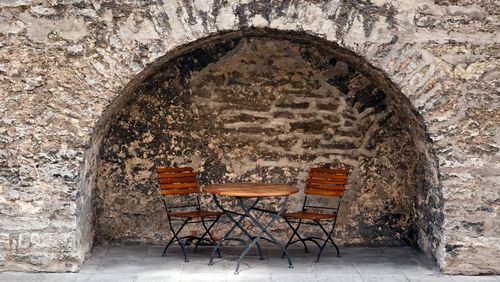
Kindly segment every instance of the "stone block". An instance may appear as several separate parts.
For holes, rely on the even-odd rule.
[[[18,203],[12,200],[8,200],[10,201],[2,201],[0,204],[0,214],[12,216],[18,215],[19,213],[19,208]]]
[[[0,220],[2,223],[2,227],[3,231],[14,231],[25,230],[23,231],[32,230],[38,230],[46,228],[51,226],[50,220],[46,217],[42,217],[38,216],[34,217],[22,216],[24,217],[16,216],[6,216],[0,215]]]
[[[290,123],[290,130],[293,131],[299,131],[303,133],[310,133],[314,134],[321,133],[326,125],[323,121],[319,120],[316,120],[312,121],[304,121],[294,122]]]
[[[339,106],[338,104],[334,103],[319,103],[315,105],[319,110],[332,111],[336,111]]]
[[[274,112],[273,115],[274,118],[281,118],[292,119],[294,118],[294,114],[290,112],[284,111],[277,111],[279,112]]]
[[[38,214],[44,204],[44,202],[42,201],[36,201],[30,202],[18,201],[19,211],[19,213],[28,214]]]
[[[310,103],[308,102],[283,102],[278,104],[277,103],[276,107],[283,108],[300,109],[305,109],[309,108]]]
[[[31,247],[31,242],[30,237],[31,239],[31,233],[20,233],[18,238],[17,247],[17,251],[20,252],[25,251]]]
[[[10,249],[10,241],[9,239],[10,237],[8,233],[0,233],[0,250],[5,251],[11,250]]]
[[[76,250],[76,240],[74,232],[62,233],[64,232],[32,232],[29,238],[31,243],[31,249],[38,251],[45,250],[51,252],[61,251],[70,252]]]

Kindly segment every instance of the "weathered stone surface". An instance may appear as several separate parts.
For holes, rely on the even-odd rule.
[[[109,136],[104,139],[96,193],[97,223],[96,237],[98,241],[152,242],[161,243],[169,239],[163,206],[158,204],[158,192],[154,167],[162,165],[173,166],[191,165],[200,173],[199,181],[204,185],[216,182],[251,181],[266,181],[298,184],[302,187],[307,168],[315,166],[336,166],[349,167],[352,171],[348,194],[338,226],[337,236],[342,244],[386,245],[404,243],[417,244],[416,235],[407,233],[416,228],[412,200],[417,197],[415,181],[419,176],[409,178],[389,176],[392,170],[400,175],[410,172],[417,174],[415,156],[421,154],[408,141],[395,148],[394,144],[411,138],[397,115],[389,111],[384,94],[371,95],[381,92],[352,67],[322,50],[306,45],[268,38],[248,38],[232,42],[211,44],[187,53],[169,63],[139,86],[134,96],[117,115],[117,123],[111,125]],[[364,83],[349,83],[349,91],[357,94],[352,101],[348,94],[337,91],[338,85],[326,83],[332,78],[338,65],[345,65],[352,73],[348,75]],[[276,227],[276,235],[284,240],[291,234],[284,224]],[[362,200],[357,199],[364,193],[366,186],[385,183]],[[329,110],[325,116],[318,105],[331,105],[333,100],[342,111]],[[205,69],[193,65],[191,70],[186,63],[200,61],[199,54],[213,54],[204,56]],[[345,128],[342,113],[347,114],[353,119],[351,126]],[[290,205],[298,207],[303,199],[299,195]],[[228,227],[227,223],[215,235],[220,237]],[[190,232],[203,232],[199,227],[191,227]],[[309,154],[311,159],[304,163],[303,154]],[[268,201],[265,208],[273,208],[273,202]],[[370,158],[382,160],[366,164]],[[281,120],[285,112],[290,120]],[[289,87],[293,84],[294,93],[290,94]],[[391,115],[390,121],[380,122]],[[391,147],[393,154],[384,147]],[[376,137],[376,145],[370,145]],[[247,62],[243,68],[240,62]]]
[[[93,194],[96,190],[98,158],[103,137],[110,125],[120,123],[113,118],[132,97],[135,87],[185,48],[193,50],[207,42],[198,39],[253,27],[274,29],[255,29],[254,33],[271,35],[277,30],[286,31],[293,40],[315,42],[326,40],[354,53],[339,52],[339,62],[347,62],[385,93],[389,107],[371,111],[382,113],[392,110],[396,115],[380,118],[377,128],[388,128],[379,135],[390,134],[394,124],[405,124],[411,137],[389,146],[378,145],[384,138],[370,138],[361,142],[367,148],[359,158],[376,149],[381,155],[409,154],[404,148],[415,148],[424,153],[412,163],[420,163],[418,175],[426,177],[414,179],[402,163],[388,173],[387,179],[397,179],[406,171],[407,183],[416,183],[417,198],[413,199],[419,246],[434,257],[445,272],[475,274],[499,272],[498,201],[500,146],[498,83],[499,71],[499,6],[498,1],[357,1],[140,1],[113,2],[0,0],[0,165],[0,234],[8,234],[9,244],[0,243],[0,270],[75,271],[91,248],[93,237]],[[74,233],[70,247],[62,241],[39,252],[25,247],[24,234],[39,233]],[[351,92],[346,96],[359,113],[353,116],[341,114],[344,127],[355,126],[358,115],[377,116],[363,107],[379,100],[373,91]],[[363,83],[349,76],[349,69],[331,60],[337,78],[326,83],[336,86],[332,96],[349,91],[352,82]],[[270,112],[273,101],[263,99],[257,110],[251,99],[265,96],[234,96],[238,91],[224,94],[249,104],[245,110]],[[323,146],[311,138],[299,145],[284,138],[272,142],[290,150]],[[128,164],[131,176],[135,167],[148,167],[148,154],[132,147],[130,152],[138,156]],[[289,94],[301,92],[293,75],[287,85]],[[225,174],[220,163],[207,173],[221,177]],[[375,193],[385,182],[366,186],[367,192]],[[364,172],[377,165],[372,157],[367,157]],[[305,152],[302,159],[306,162],[314,161],[317,155]],[[321,84],[311,83],[307,97],[311,97]],[[395,212],[383,222],[402,221]],[[202,60],[190,63],[190,69],[197,70],[192,65],[205,66]],[[234,77],[234,85],[243,85],[244,80]],[[306,103],[297,97],[286,103]],[[294,117],[280,118],[292,121],[302,115],[294,113]],[[212,76],[211,81],[224,81],[223,77]],[[258,176],[263,170],[245,174]],[[219,158],[204,160],[216,164]],[[137,122],[136,131],[145,123]],[[374,131],[362,136],[376,136]],[[305,175],[295,172],[300,180]],[[235,106],[228,103],[226,111]],[[136,191],[138,199],[144,195]]]

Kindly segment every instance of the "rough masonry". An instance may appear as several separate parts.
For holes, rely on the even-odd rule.
[[[123,148],[110,149],[103,144],[118,134],[120,111],[127,105],[132,112],[124,124],[142,116],[138,111],[142,105],[160,103],[159,94],[144,89],[154,77],[167,74],[162,68],[192,51],[211,44],[254,37],[293,41],[309,47],[332,50],[337,60],[351,66],[385,95],[386,108],[379,112],[388,118],[378,131],[366,135],[374,144],[350,144],[355,152],[366,145],[367,151],[355,157],[351,154],[338,161],[353,168],[356,175],[368,174],[352,183],[353,190],[347,199],[356,206],[354,194],[362,187],[370,189],[369,180],[378,179],[372,197],[386,187],[393,192],[398,184],[408,201],[396,202],[407,208],[397,211],[397,205],[377,206],[378,215],[409,214],[407,223],[400,217],[389,217],[379,223],[363,217],[358,221],[386,226],[391,221],[397,228],[415,226],[417,245],[436,260],[440,268],[447,273],[485,274],[499,272],[500,221],[498,217],[500,172],[499,50],[500,33],[498,29],[500,9],[498,1],[429,1],[352,1],[143,1],[35,0],[8,0],[0,3],[0,271],[76,271],[89,254],[95,239],[104,239],[104,233],[95,228],[106,214],[103,190],[109,181],[106,168],[114,152],[125,152]],[[340,156],[340,140],[326,129],[346,120],[328,121],[313,96],[310,101],[281,101],[285,95],[268,101],[273,108],[260,115],[248,109],[241,113],[220,111],[220,119],[214,125],[235,135],[248,133],[249,124],[259,124],[259,118],[283,122],[282,129],[276,124],[267,128],[278,134],[303,133],[304,128],[315,129],[311,124],[299,123],[321,118],[323,126],[317,129],[328,143],[299,143],[302,149],[323,148],[309,158],[320,164],[318,157],[331,150]],[[217,179],[267,177],[263,172],[224,163],[212,166],[225,171],[200,171],[201,181],[217,174]],[[418,157],[405,168],[394,162],[395,151],[403,145],[383,138],[395,131],[401,134],[406,156],[415,148]],[[188,106],[208,102],[222,94],[185,92],[178,111],[196,111]],[[300,108],[283,107],[283,117],[274,117],[280,101],[317,112],[299,122]],[[276,179],[302,179],[304,167],[295,166],[288,176],[282,169],[270,176]],[[191,73],[185,82],[193,85],[208,74],[191,66],[182,73]],[[345,107],[350,98],[339,91],[330,96],[346,113],[359,107]],[[166,164],[181,163],[181,153],[167,154],[167,147],[160,154]],[[359,233],[370,228],[358,226],[345,234],[358,234],[362,243],[378,232]],[[128,188],[138,195],[151,186],[138,174],[136,181],[145,184]],[[378,163],[362,161],[364,153],[387,156]],[[322,67],[295,52],[293,58],[309,62],[311,68],[321,74]],[[394,175],[412,170],[418,172],[404,183]],[[386,242],[396,233],[396,229],[387,229],[380,232],[382,242]],[[264,167],[278,161],[282,156],[278,155],[264,161]],[[188,145],[187,156],[202,147]],[[369,168],[387,168],[387,175],[378,176],[380,172]],[[160,130],[160,136],[168,136],[173,132]],[[268,147],[259,145],[259,152],[267,152]],[[148,161],[141,170],[145,172],[152,163]],[[125,156],[115,164],[119,166],[129,157]],[[252,96],[233,96],[243,101]],[[363,109],[352,119],[358,122]],[[295,146],[284,141],[279,147]],[[382,99],[366,109],[375,109]],[[119,175],[120,179],[133,179],[128,175]],[[352,135],[341,142],[359,138]],[[245,156],[245,148],[241,148],[239,156]],[[198,170],[206,165],[195,162]],[[209,110],[197,107],[199,114]],[[223,140],[213,136],[216,145]],[[138,93],[149,93],[149,100]],[[232,58],[221,53],[219,58]],[[261,145],[269,143],[261,137]]]
[[[206,45],[174,59],[142,84],[129,102],[123,107],[103,142],[95,201],[97,226],[96,241],[164,243],[171,237],[167,224],[164,209],[159,200],[155,166],[193,166],[199,173],[200,184],[242,181],[259,181],[279,183],[289,183],[303,187],[308,168],[316,166],[347,167],[351,169],[349,188],[343,204],[336,237],[344,244],[389,245],[404,243],[417,244],[417,216],[414,209],[415,201],[426,202],[425,195],[416,181],[426,180],[420,168],[423,164],[421,148],[417,148],[404,117],[393,108],[383,92],[350,65],[318,49],[303,44],[263,37],[238,39]],[[274,232],[285,241],[291,234],[283,221]],[[303,195],[292,198],[289,209],[300,209],[303,199]],[[221,237],[230,223],[213,235]],[[179,197],[170,197],[172,202],[181,201]],[[273,208],[273,201],[266,204],[266,208]],[[210,196],[204,203],[210,206]]]

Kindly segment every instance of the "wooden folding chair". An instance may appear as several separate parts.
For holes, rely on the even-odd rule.
[[[341,256],[338,246],[331,237],[335,227],[340,206],[340,200],[344,193],[346,183],[349,171],[348,169],[339,169],[311,168],[307,179],[304,192],[305,197],[301,211],[285,213],[282,216],[293,231],[293,233],[285,247],[300,241],[304,246],[306,254],[309,251],[305,242],[310,241],[314,243],[319,247],[319,251],[317,255],[316,262],[318,262],[323,251],[328,242],[336,248],[337,256]],[[304,238],[297,232],[302,224],[318,226],[324,234],[326,238],[321,238],[312,236]],[[314,205],[310,204],[311,199],[311,195],[316,195],[337,198],[337,205],[322,205],[318,204]],[[325,221],[331,221],[332,226],[329,231],[321,224]],[[292,240],[295,236],[299,239]]]
[[[169,245],[178,242],[184,255],[185,262],[189,262],[186,252],[185,247],[189,245],[196,239],[195,251],[203,241],[208,242],[208,245],[215,246],[216,242],[210,231],[217,222],[223,213],[221,212],[202,210],[200,204],[200,190],[197,181],[196,176],[191,167],[168,168],[164,167],[160,167],[156,169],[161,194],[167,215],[169,225],[173,235],[172,239],[168,242],[161,256],[165,256]],[[201,237],[195,236],[190,236],[178,237],[184,226],[192,223],[202,223],[205,231]],[[195,196],[180,202],[178,201],[171,206],[169,199],[177,195],[187,195],[192,193]],[[181,226],[176,230],[172,224],[174,220],[182,222]],[[204,238],[208,235],[210,239]],[[208,227],[206,223],[211,223]]]

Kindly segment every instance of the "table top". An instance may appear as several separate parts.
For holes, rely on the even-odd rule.
[[[282,184],[260,183],[225,183],[223,184],[219,184],[209,185],[202,188],[204,192],[223,196],[246,197],[260,197],[283,196],[287,196],[298,192],[300,190],[294,186]]]

